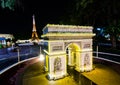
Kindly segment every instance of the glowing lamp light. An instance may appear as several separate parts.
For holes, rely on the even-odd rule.
[[[39,60],[42,61],[44,60],[44,55],[42,54],[40,54]]]

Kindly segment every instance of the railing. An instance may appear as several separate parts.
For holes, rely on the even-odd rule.
[[[18,65],[26,61],[31,60],[36,58],[38,56],[31,58],[23,60],[19,62],[17,62],[8,66],[0,71],[0,76],[2,74],[13,67]]]
[[[14,66],[26,61],[30,59],[32,59],[36,57],[40,54],[40,48],[41,47],[37,46],[32,45],[27,47],[24,46],[24,51],[22,47],[19,48],[19,51],[15,52],[12,53],[14,54],[8,53],[10,56],[6,57],[4,57],[1,59],[0,60],[0,74],[1,74]],[[96,58],[107,61],[115,63],[120,64],[120,55],[118,54],[107,53],[103,52],[93,51],[93,55],[95,59]]]
[[[40,51],[39,46],[36,46],[33,45],[29,46],[20,46],[18,51],[17,49],[16,52],[8,52],[8,54],[4,55],[0,55],[1,56],[2,56],[4,57],[0,59],[0,75],[11,68],[21,63],[35,58],[38,57],[39,53],[40,55]]]
[[[93,55],[95,59],[96,58],[107,61],[115,63],[120,64],[120,55],[118,54],[107,53],[103,52],[99,52],[93,51]]]

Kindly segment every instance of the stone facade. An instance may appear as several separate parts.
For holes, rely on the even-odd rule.
[[[42,37],[44,38],[44,44],[45,48],[44,53],[45,51],[46,60],[44,61],[46,61],[45,65],[46,71],[48,71],[49,78],[51,79],[55,79],[63,77],[67,75],[67,65],[72,66],[74,66],[77,71],[80,72],[87,71],[91,71],[93,69],[92,64],[93,64],[92,57],[93,59],[92,52],[92,38],[95,34],[92,33],[93,27],[91,26],[81,26],[63,25],[51,25],[49,24],[44,27],[46,28],[43,28],[43,33]],[[58,70],[54,70],[58,68],[60,69]]]

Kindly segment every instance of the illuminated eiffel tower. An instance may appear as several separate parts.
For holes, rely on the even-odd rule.
[[[33,27],[31,40],[33,42],[39,42],[40,40],[38,37],[38,35],[36,29],[35,20],[35,16],[33,14]]]

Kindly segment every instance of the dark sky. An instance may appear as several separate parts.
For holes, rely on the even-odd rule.
[[[55,0],[57,1],[47,0],[42,1],[36,0],[23,0],[23,2],[21,3],[16,3],[18,4],[16,8],[15,7],[14,11],[7,8],[4,9],[0,8],[0,33],[6,33],[17,34],[21,34],[26,36],[30,36],[31,38],[32,28],[32,17],[33,13],[35,15],[36,23],[37,32],[40,34],[38,35],[42,34],[42,28],[48,23],[52,23],[53,25],[53,23],[57,24],[59,22],[59,18],[64,15],[65,11],[65,7],[67,6],[67,0],[66,1],[66,2],[62,0]]]

